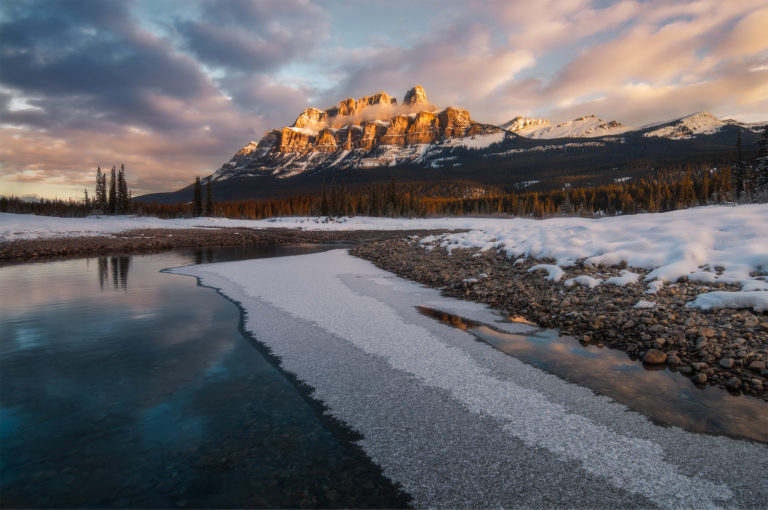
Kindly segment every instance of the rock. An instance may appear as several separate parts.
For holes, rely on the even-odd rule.
[[[694,375],[691,380],[695,383],[698,384],[702,384],[706,383],[707,379],[707,375],[702,373],[697,373],[699,374]]]
[[[691,365],[693,369],[700,372],[709,368],[708,364],[704,362],[695,362],[697,363],[692,363]]]
[[[468,111],[466,110],[453,107],[448,107],[439,113],[438,116],[440,126],[441,134],[444,138],[459,137],[465,136],[471,127],[472,122]]]
[[[679,357],[675,355],[672,355],[667,357],[666,362],[669,366],[676,366],[680,365],[681,361]]]
[[[649,349],[643,357],[643,363],[652,364],[661,364],[665,362],[667,358],[667,354],[657,349]]]
[[[420,112],[415,117],[407,129],[406,134],[406,143],[410,145],[415,144],[425,144],[432,143],[438,140],[440,132],[439,128],[440,124],[437,116],[430,112]]]
[[[706,338],[710,338],[714,337],[716,332],[713,328],[703,328],[699,329],[699,335]]]
[[[420,86],[415,86],[406,93],[403,103],[406,105],[411,106],[421,105],[424,106],[424,109],[433,109],[432,105],[429,104],[425,90]]]
[[[708,346],[709,342],[708,341],[705,337],[702,336],[698,338],[695,348],[696,351],[700,351],[704,349]]]
[[[734,364],[734,360],[731,358],[724,358],[720,360],[719,365],[724,368],[728,369],[732,368]]]
[[[693,371],[693,369],[689,366],[683,366],[679,368],[679,372],[685,375],[691,374]]]
[[[740,379],[736,377],[730,377],[725,383],[725,387],[730,390],[734,391],[739,389],[741,387],[742,383]]]
[[[760,372],[766,368],[766,363],[762,361],[752,361],[748,366],[749,369],[756,372]]]

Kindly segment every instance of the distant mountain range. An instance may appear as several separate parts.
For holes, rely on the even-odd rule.
[[[730,120],[720,120],[708,112],[701,112],[671,121],[635,128],[589,115],[556,125],[546,119],[516,117],[498,126],[474,121],[467,110],[451,106],[441,110],[430,103],[424,88],[417,86],[408,91],[402,103],[383,92],[357,99],[349,98],[329,109],[306,108],[292,125],[266,132],[260,140],[248,143],[217,170],[203,180],[213,183],[218,200],[273,196],[316,190],[324,180],[340,179],[352,184],[362,184],[395,176],[401,180],[421,182],[455,180],[470,181],[510,190],[521,188],[520,184],[550,182],[541,186],[554,186],[566,176],[577,182],[587,177],[599,182],[599,174],[637,167],[640,162],[679,160],[726,154],[734,149],[737,131],[741,131],[745,148],[755,143],[764,123],[746,124]],[[191,186],[176,192],[146,195],[137,199],[144,201],[174,202],[191,199]]]

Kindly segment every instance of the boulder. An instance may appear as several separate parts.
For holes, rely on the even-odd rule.
[[[666,362],[667,356],[664,352],[657,349],[649,349],[643,357],[643,363],[652,364],[662,364]]]

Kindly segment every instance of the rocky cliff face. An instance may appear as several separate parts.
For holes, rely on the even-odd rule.
[[[499,127],[473,122],[467,110],[449,107],[441,111],[429,103],[423,87],[417,86],[406,92],[402,105],[384,91],[357,99],[349,98],[328,109],[307,108],[297,117],[293,125],[277,130],[268,131],[258,143],[250,142],[214,174],[213,179],[217,180],[244,172],[268,172],[283,178],[325,166],[358,167],[380,166],[411,161],[423,156],[427,146],[456,146],[457,139],[494,135],[494,142],[502,139],[505,131]]]

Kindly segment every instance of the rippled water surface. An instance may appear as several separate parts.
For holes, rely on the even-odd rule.
[[[323,417],[318,405],[280,371],[259,345],[240,331],[240,309],[213,290],[197,286],[195,279],[160,272],[163,268],[216,261],[307,253],[328,248],[299,246],[203,249],[139,256],[100,257],[0,267],[0,481],[0,503],[4,507],[344,507],[399,507],[406,503],[387,479],[350,441],[350,432]]]

